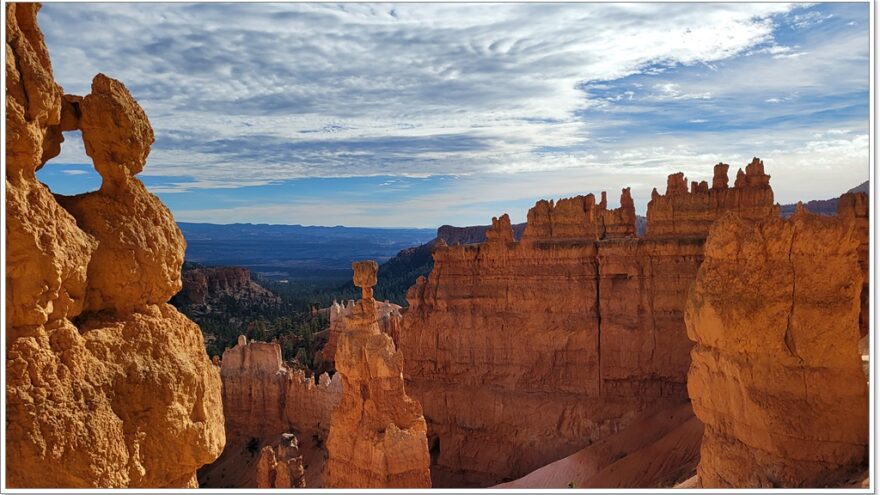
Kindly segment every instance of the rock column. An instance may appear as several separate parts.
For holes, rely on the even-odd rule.
[[[363,298],[356,303],[340,336],[336,356],[337,372],[342,375],[343,398],[332,414],[327,449],[329,455],[324,476],[324,486],[330,488],[419,488],[431,486],[425,421],[420,404],[406,395],[403,378],[403,355],[396,350],[391,337],[380,330],[375,302],[372,297],[372,288],[376,283],[378,265],[373,261],[353,263],[355,285],[361,287]]]

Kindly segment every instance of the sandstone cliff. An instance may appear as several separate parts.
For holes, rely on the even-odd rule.
[[[490,229],[492,225],[487,225],[459,227],[448,225],[444,225],[438,228],[436,238],[430,242],[435,243],[439,240],[442,240],[449,245],[464,244],[472,244],[485,242],[486,238],[486,231]],[[515,239],[520,239],[526,227],[526,223],[521,223],[512,226]]]
[[[198,308],[210,307],[214,303],[221,298],[226,297],[232,298],[240,306],[258,306],[276,304],[280,303],[280,298],[252,280],[250,270],[240,267],[214,267],[192,266],[186,263],[182,275],[182,289],[172,298],[172,303],[181,306],[194,306]]]
[[[281,459],[279,439],[286,434],[296,435],[297,448],[307,460],[305,470],[306,485],[310,487],[320,487],[325,444],[330,426],[330,413],[342,398],[341,378],[335,376],[332,380],[326,373],[316,380],[299,370],[292,370],[281,360],[281,348],[277,343],[247,342],[243,335],[236,346],[224,352],[220,368],[223,385],[223,404],[227,442],[222,454],[216,462],[199,470],[199,481],[205,487],[258,487],[258,471],[262,448],[269,446]]]
[[[303,459],[300,453],[296,436],[292,434],[283,434],[278,446],[265,445],[260,452],[260,457],[257,464],[257,488],[306,488],[306,482],[305,471],[303,465]]]
[[[858,259],[862,274],[862,288],[860,296],[860,309],[859,322],[860,334],[863,338],[868,335],[869,315],[869,234],[869,203],[867,194],[862,192],[847,192],[839,198],[837,208],[838,216],[845,221],[854,223],[854,229],[853,234],[858,242]]]
[[[520,242],[515,241],[508,216],[495,219],[484,244],[453,246],[437,243],[434,268],[428,278],[420,278],[408,293],[409,306],[400,335],[408,390],[423,406],[428,423],[432,458],[432,476],[435,486],[486,486],[519,477],[620,430],[644,410],[674,406],[687,400],[686,384],[690,346],[682,316],[687,293],[702,260],[703,243],[712,222],[727,210],[753,216],[775,212],[772,192],[761,162],[756,159],[739,174],[735,187],[728,187],[727,165],[716,165],[712,189],[705,183],[694,183],[689,192],[682,173],[670,176],[666,195],[655,194],[648,206],[648,237],[636,238],[636,217],[628,188],[622,191],[619,209],[609,209],[604,194],[599,201],[591,195],[537,203],[528,213],[528,222]]]
[[[165,303],[178,290],[185,243],[168,209],[134,176],[143,169],[154,137],[148,119],[123,84],[98,73],[84,98],[64,94],[54,81],[48,53],[36,21],[38,4],[7,4],[6,9],[6,128],[7,311],[6,402],[7,487],[195,487],[195,469],[215,459],[224,445],[219,374],[207,358],[199,328]],[[72,197],[57,196],[35,179],[35,171],[60,152],[63,131],[81,130],[86,149],[102,179],[101,190]]]
[[[778,207],[773,204],[773,192],[769,184],[770,175],[765,174],[763,162],[757,157],[743,169],[738,170],[734,187],[729,187],[728,171],[729,165],[720,163],[715,166],[711,189],[706,181],[699,182],[691,182],[689,192],[686,179],[681,172],[669,176],[665,195],[658,194],[655,187],[647,214],[648,223],[646,236],[650,238],[663,236],[684,237],[694,236],[705,238],[712,224],[726,212],[736,212],[744,218],[762,218],[772,212],[778,214]]]
[[[407,396],[404,387],[402,354],[396,350],[391,337],[380,331],[372,287],[376,284],[378,265],[374,262],[358,262],[353,264],[355,285],[362,288],[363,296],[348,315],[340,336],[336,353],[336,364],[342,379],[343,398],[332,414],[330,432],[327,444],[328,457],[323,482],[327,488],[418,488],[431,486],[425,421],[419,404]]]
[[[852,220],[808,214],[802,208],[786,221],[775,215],[756,221],[730,215],[713,225],[702,264],[687,305],[686,321],[689,336],[695,343],[687,385],[695,413],[705,425],[697,477],[703,487],[818,487],[839,482],[851,471],[857,471],[867,454],[868,432],[867,392],[859,354],[859,302],[863,282],[857,254],[858,243]]]

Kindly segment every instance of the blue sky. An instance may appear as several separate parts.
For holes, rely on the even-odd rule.
[[[763,158],[779,202],[830,198],[868,179],[869,4],[315,4],[99,4],[45,3],[39,18],[52,58],[56,79],[68,93],[86,95],[92,76],[100,71],[124,82],[148,114],[157,138],[141,178],[181,221],[287,223],[322,225],[426,227],[483,224],[503,212],[520,222],[536,200],[607,191],[613,206],[622,187],[631,186],[638,211],[643,212],[653,187],[663,190],[666,175],[681,170],[692,180],[706,180],[719,160],[741,168],[754,156]],[[68,133],[60,155],[38,173],[55,192],[72,193],[95,189],[99,183],[77,133]]]

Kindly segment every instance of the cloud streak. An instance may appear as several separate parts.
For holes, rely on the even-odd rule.
[[[795,167],[831,162],[845,189],[867,178],[868,55],[868,10],[865,5],[711,4],[84,4],[44,4],[40,20],[52,56],[57,80],[71,93],[87,94],[92,75],[100,71],[125,82],[149,115],[158,137],[144,175],[165,180],[153,187],[161,194],[267,186],[308,177],[396,177],[467,176],[484,190],[496,183],[524,184],[538,172],[553,177],[603,177],[613,186],[624,178],[661,177],[681,167],[707,168],[715,161],[737,162],[758,154],[778,176],[795,176]],[[81,144],[70,138],[54,163],[88,163]],[[815,183],[803,193],[823,198]],[[174,210],[178,214],[196,219],[195,210]],[[305,210],[319,224],[321,209]],[[211,208],[201,208],[199,218],[209,220]],[[824,135],[830,129],[841,129],[846,135]],[[444,198],[461,197],[450,189]]]

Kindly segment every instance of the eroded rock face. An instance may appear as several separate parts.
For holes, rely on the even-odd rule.
[[[276,446],[268,445],[262,448],[257,465],[257,488],[275,488],[279,489],[292,488],[306,488],[305,472],[303,466],[303,459],[300,453],[296,436],[292,434],[284,434]]]
[[[325,369],[335,370],[336,351],[340,337],[345,330],[346,323],[353,314],[356,306],[355,301],[350,300],[343,304],[334,301],[329,309],[330,319],[327,344],[316,354],[316,360]],[[403,318],[400,306],[387,301],[381,302],[374,300],[380,330],[391,337],[396,349],[399,345],[400,333]]]
[[[746,218],[762,218],[773,213],[778,214],[778,207],[774,205],[772,189],[769,185],[769,175],[765,174],[763,162],[755,157],[744,172],[740,168],[733,188],[729,188],[727,175],[728,165],[721,163],[715,166],[711,190],[706,182],[692,182],[689,193],[686,178],[680,173],[669,176],[665,195],[661,195],[654,190],[648,208],[647,218],[648,222],[646,237],[650,238],[667,237],[690,237],[705,238],[712,224],[726,212],[734,211]]]
[[[195,306],[199,308],[211,305],[226,295],[243,305],[249,306],[279,304],[280,298],[252,280],[250,270],[242,267],[206,267],[185,265],[182,275],[182,290],[174,296],[172,302],[181,306]]]
[[[862,337],[868,336],[869,320],[869,240],[869,202],[867,194],[859,192],[844,193],[839,199],[837,207],[837,215],[845,221],[850,221],[854,223],[854,235],[859,242],[858,253],[859,264],[862,271],[863,284],[860,298],[861,304],[859,323],[860,333]]]
[[[687,305],[686,320],[689,337],[695,342],[687,385],[696,415],[705,425],[698,476],[703,487],[818,487],[837,482],[866,459],[868,437],[867,392],[859,354],[859,307],[862,279],[852,221],[809,214],[801,208],[788,221],[772,216],[756,221],[731,215],[714,224],[706,246],[705,257]]]
[[[522,241],[515,242],[507,216],[495,219],[484,244],[463,246],[436,245],[434,267],[428,279],[421,278],[407,294],[409,305],[400,335],[408,390],[422,404],[428,421],[434,486],[487,486],[519,477],[620,430],[644,410],[671,407],[687,400],[686,385],[690,347],[682,315],[688,291],[702,260],[703,243],[711,222],[725,211],[774,212],[772,189],[762,180],[726,189],[726,167],[716,166],[714,182],[719,190],[710,190],[706,182],[694,183],[689,193],[683,173],[669,176],[667,196],[656,195],[648,207],[649,237],[636,238],[634,206],[628,188],[622,191],[619,209],[608,209],[604,194],[598,204],[593,195],[537,203],[530,212]],[[763,168],[752,166],[750,174],[763,177]]]
[[[377,310],[372,294],[376,270],[375,262],[359,262],[353,264],[355,285],[362,288],[364,298],[356,303],[339,338],[336,354],[337,374],[342,376],[343,398],[332,414],[330,432],[327,442],[328,456],[324,478],[324,488],[418,488],[431,486],[426,428],[420,405],[406,395],[403,377],[403,356],[395,347],[391,337],[380,331]]]
[[[323,461],[323,446],[329,433],[331,412],[342,398],[342,385],[340,376],[322,375],[316,380],[300,370],[292,370],[282,361],[280,345],[276,343],[250,342],[240,335],[238,345],[225,351],[219,366],[223,384],[223,405],[227,443],[219,460],[199,471],[199,481],[205,487],[258,487],[258,452],[265,447],[275,448],[279,437],[288,433],[296,435],[298,448],[307,457],[313,452],[322,453],[316,457],[320,462],[309,462],[308,487],[320,486],[321,465]]]
[[[99,75],[85,101],[103,96],[105,86],[114,88],[112,102],[98,110],[64,94],[53,78],[48,53],[36,23],[38,4],[8,4],[7,8],[7,175],[7,387],[7,485],[13,487],[195,487],[195,469],[215,459],[224,445],[219,375],[206,356],[200,328],[165,303],[179,286],[184,242],[168,210],[132,175],[142,170],[153,134],[146,116],[121,83]],[[92,127],[85,144],[96,152],[112,147],[120,152],[102,155],[100,168],[124,167],[126,173],[111,188],[72,198],[56,197],[35,178],[35,170],[59,153],[63,130],[78,129],[86,117]],[[120,121],[120,112],[134,116]],[[107,138],[95,141],[96,133]]]

